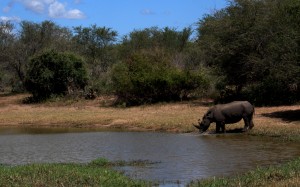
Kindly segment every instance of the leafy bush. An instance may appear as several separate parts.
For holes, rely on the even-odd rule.
[[[138,54],[139,55],[134,55],[126,62],[115,64],[111,72],[112,86],[115,93],[118,97],[118,104],[122,103],[128,105],[134,105],[164,101],[174,101],[184,99],[194,90],[198,88],[208,88],[208,82],[202,74],[187,71],[183,71],[171,66],[167,58],[162,55]]]
[[[293,84],[289,84],[288,81],[283,79],[271,77],[267,77],[266,79],[261,82],[257,84],[254,84],[245,88],[242,93],[244,97],[245,98],[253,103],[258,106],[270,106],[283,105],[296,103],[300,99],[299,94],[300,96],[299,91],[296,86],[296,89],[292,88]]]
[[[84,89],[87,83],[87,74],[84,65],[83,61],[78,57],[72,54],[61,53],[57,53],[53,51],[49,51],[42,54],[31,59],[27,72],[26,80],[25,85],[26,89],[33,94],[33,98],[37,100],[41,100],[49,98],[52,95],[65,95],[75,91],[79,89]]]

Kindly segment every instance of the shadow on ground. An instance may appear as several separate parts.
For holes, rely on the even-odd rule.
[[[281,111],[270,113],[266,113],[262,114],[263,116],[273,118],[279,118],[287,122],[300,121],[300,110],[287,110],[285,111]]]

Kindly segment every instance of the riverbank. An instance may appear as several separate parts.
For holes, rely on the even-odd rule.
[[[52,127],[71,128],[83,128],[138,131],[178,132],[184,133],[187,132],[197,132],[197,129],[192,126],[193,123],[197,123],[198,119],[202,117],[209,107],[204,105],[202,101],[196,101],[177,103],[167,103],[127,108],[119,108],[110,106],[112,98],[100,98],[91,101],[83,100],[73,101],[75,100],[50,102],[39,104],[23,104],[22,101],[29,95],[14,95],[10,96],[0,95],[0,127],[43,127],[48,128]],[[255,127],[248,133],[251,135],[276,137],[283,140],[300,141],[300,104],[293,106],[267,107],[256,107],[255,111],[254,120]],[[243,127],[243,121],[233,125],[227,125],[226,128],[229,132]],[[216,125],[211,125],[209,131],[214,132]]]

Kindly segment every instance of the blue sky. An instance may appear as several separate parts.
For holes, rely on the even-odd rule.
[[[228,4],[228,0],[0,0],[0,20],[5,21],[9,20],[15,22],[19,22],[23,20],[37,22],[41,22],[45,20],[51,20],[60,25],[69,27],[78,26],[89,26],[96,23],[100,27],[105,26],[117,31],[121,36],[129,33],[135,29],[142,29],[154,26],[161,28],[168,26],[179,30],[185,27],[192,26],[206,14],[212,13],[215,10],[223,8]]]

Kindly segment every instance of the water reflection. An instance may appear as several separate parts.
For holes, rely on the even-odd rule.
[[[46,131],[34,130],[36,131],[18,129],[18,131],[10,129],[0,130],[0,163],[14,165],[41,162],[73,162],[86,163],[91,161],[100,157],[104,157],[113,160],[147,160],[159,163],[142,167],[125,167],[119,168],[128,175],[136,178],[162,182],[163,181],[175,183],[179,180],[181,183],[186,183],[194,179],[198,179],[207,177],[228,175],[239,172],[243,172],[258,167],[278,163],[299,156],[299,145],[294,143],[289,143],[275,142],[268,139],[263,139],[240,134],[238,135],[209,135],[203,136],[196,134],[179,134],[132,132],[80,132],[68,129],[57,131],[52,130],[49,135]]]

